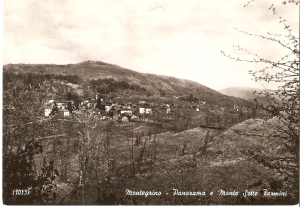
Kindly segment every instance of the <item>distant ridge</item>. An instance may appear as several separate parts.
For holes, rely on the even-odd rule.
[[[245,87],[228,87],[230,88],[226,88],[218,90],[221,93],[228,96],[232,96],[237,98],[241,98],[252,102],[256,102],[255,101],[256,98],[257,102],[262,104],[265,106],[269,104],[268,100],[264,95],[260,95],[256,93],[255,94],[253,93],[254,91],[259,92],[263,92],[264,90],[264,89]],[[276,102],[278,103],[282,102],[278,99],[276,99]]]
[[[231,96],[239,98],[242,98],[247,100],[252,99],[254,99],[258,97],[262,97],[257,94],[253,94],[254,91],[259,92],[263,91],[264,89],[253,88],[247,87],[228,87],[230,88],[226,88],[218,90],[221,93],[225,95]]]

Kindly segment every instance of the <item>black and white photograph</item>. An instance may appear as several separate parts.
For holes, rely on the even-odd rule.
[[[299,0],[73,0],[3,0],[2,93],[2,205],[172,205],[299,205]]]

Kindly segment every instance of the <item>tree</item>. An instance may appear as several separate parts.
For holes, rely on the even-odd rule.
[[[48,204],[56,202],[56,179],[61,169],[54,169],[55,166],[62,167],[63,161],[67,164],[67,153],[71,152],[67,150],[62,153],[64,157],[61,157],[53,151],[53,156],[46,156],[47,150],[42,150],[45,145],[43,137],[58,135],[63,130],[61,126],[65,126],[70,127],[68,134],[68,143],[71,135],[71,127],[61,123],[57,116],[52,116],[49,118],[44,118],[44,107],[47,99],[53,95],[50,91],[46,84],[37,82],[36,86],[32,85],[28,86],[23,86],[21,90],[14,94],[10,84],[6,85],[6,89],[3,94],[4,110],[3,145],[3,195],[5,204]],[[54,144],[57,144],[61,141],[51,138]],[[61,146],[56,148],[61,150]],[[60,166],[58,161],[62,161]],[[56,145],[53,145],[54,150]],[[43,164],[40,163],[44,160]]]
[[[258,160],[267,167],[271,168],[284,175],[287,180],[294,195],[289,198],[298,203],[299,177],[298,179],[299,171],[299,121],[299,54],[299,38],[293,34],[291,28],[281,16],[279,16],[273,3],[269,9],[279,18],[279,23],[282,25],[285,35],[268,33],[266,35],[262,35],[241,31],[242,33],[268,41],[278,45],[282,49],[286,51],[286,54],[278,60],[272,60],[250,52],[246,49],[240,46],[235,46],[239,51],[243,51],[252,56],[252,59],[246,59],[229,55],[222,51],[221,54],[233,60],[241,62],[259,64],[265,64],[266,66],[259,70],[250,70],[249,72],[253,77],[255,81],[263,81],[268,83],[273,82],[278,84],[278,88],[274,90],[265,88],[263,92],[253,92],[267,97],[268,102],[265,106],[256,102],[257,108],[264,110],[273,116],[273,120],[263,121],[263,125],[266,129],[263,135],[260,134],[250,135],[243,132],[241,133],[251,136],[263,136],[267,139],[280,140],[279,144],[284,147],[285,152],[291,156],[285,155],[285,158],[280,158],[279,155],[273,155],[270,157],[263,156],[258,152],[249,152],[254,159]],[[297,5],[300,1],[283,1],[282,4],[293,3]],[[254,119],[256,115],[256,107],[253,112]],[[278,160],[277,165],[271,161]],[[249,5],[249,1],[245,6]]]
[[[4,143],[3,148],[3,195],[5,204],[45,204],[54,201],[56,197],[55,187],[56,189],[55,179],[59,174],[56,168],[54,170],[54,161],[50,160],[48,166],[46,159],[41,169],[37,169],[35,157],[43,153],[43,146],[37,140],[40,136],[44,135],[45,131],[53,125],[53,119],[43,119],[42,109],[46,95],[38,92],[33,86],[28,90],[21,90],[17,96],[11,95],[10,90],[6,90],[3,98],[6,106],[4,117],[5,128],[3,139]]]
[[[77,139],[74,143],[74,149],[76,149],[78,153],[79,163],[79,177],[78,192],[80,196],[81,202],[83,205],[85,202],[85,196],[86,198],[85,189],[85,185],[91,185],[97,188],[98,192],[98,197],[96,202],[99,204],[109,204],[113,199],[109,198],[109,193],[106,189],[109,183],[110,177],[114,175],[115,167],[115,158],[110,155],[110,150],[111,144],[110,139],[108,136],[112,130],[113,126],[113,122],[109,122],[104,130],[100,128],[98,123],[93,116],[87,113],[83,113],[74,115],[74,121],[76,122],[77,132]]]
[[[164,90],[160,89],[159,90],[161,98],[162,96],[163,98],[166,94],[166,92]]]
[[[18,148],[18,149],[15,153],[11,154],[4,155],[3,162],[3,178],[4,182],[3,191],[3,200],[4,204],[10,205],[15,204],[20,205],[45,204],[50,202],[48,201],[55,201],[56,197],[56,191],[55,193],[56,185],[55,180],[57,176],[59,176],[57,169],[54,169],[54,161],[50,161],[48,166],[44,158],[43,167],[41,168],[41,172],[37,173],[35,167],[34,156],[38,154],[42,154],[44,148],[38,142],[34,141],[30,141],[25,144],[25,149]]]
[[[8,150],[12,151],[14,147],[18,146],[20,147],[24,145],[28,141],[37,137],[38,137],[44,133],[45,129],[49,128],[49,122],[52,120],[43,120],[43,110],[44,102],[46,97],[45,93],[39,93],[34,87],[29,89],[24,89],[19,92],[17,96],[13,95],[10,90],[4,91],[3,97],[3,101],[5,106],[3,111],[4,115],[3,117],[4,129],[3,143],[4,153],[8,153]]]

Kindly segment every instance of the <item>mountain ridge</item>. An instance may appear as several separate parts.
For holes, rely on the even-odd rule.
[[[13,72],[22,72],[43,73],[58,74],[78,75],[82,78],[86,80],[88,79],[109,78],[126,81],[132,81],[132,76],[142,76],[146,78],[152,77],[150,78],[158,77],[162,80],[171,79],[175,80],[177,82],[185,83],[198,84],[207,89],[216,91],[212,89],[197,82],[186,79],[182,79],[171,76],[153,74],[149,73],[142,73],[113,64],[107,63],[100,61],[93,61],[89,60],[78,63],[62,65],[60,64],[25,64],[21,63],[17,64],[7,64],[3,66],[3,71],[9,70]],[[85,66],[89,68],[83,68],[90,71],[84,74],[81,67],[85,67]],[[127,76],[121,77],[126,72],[130,73]],[[98,70],[96,75],[93,69]],[[93,74],[87,74],[91,72]],[[71,70],[66,70],[69,68]],[[59,71],[56,70],[59,69]]]
[[[8,64],[3,66],[3,72],[26,73],[44,74],[67,75],[77,75],[81,78],[86,81],[94,79],[94,80],[101,79],[113,79],[116,81],[124,81],[128,83],[138,85],[144,88],[152,94],[168,94],[168,96],[189,96],[192,94],[198,97],[202,101],[206,101],[207,103],[226,102],[228,104],[244,103],[244,100],[239,100],[235,98],[229,97],[225,100],[226,97],[217,91],[212,89],[197,82],[185,79],[176,78],[176,77],[146,73],[142,73],[116,65],[99,61],[93,61],[90,60],[74,64],[59,65],[51,64]]]

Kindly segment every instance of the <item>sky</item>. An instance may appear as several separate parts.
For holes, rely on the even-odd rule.
[[[36,64],[73,64],[88,60],[101,61],[113,64],[139,72],[171,76],[195,81],[216,90],[233,86],[263,88],[262,83],[253,82],[247,70],[259,70],[261,65],[234,61],[221,55],[221,50],[236,57],[249,57],[232,46],[238,45],[264,57],[276,60],[287,52],[279,46],[259,38],[243,34],[239,30],[263,35],[268,32],[285,34],[278,17],[273,15],[269,8],[273,2],[278,12],[286,20],[297,36],[299,32],[299,7],[291,4],[283,5],[281,0],[255,0],[245,8],[244,6],[249,0],[211,0],[207,1],[195,0],[66,0],[51,0],[47,1],[35,0],[3,0],[3,64],[17,63]]]

